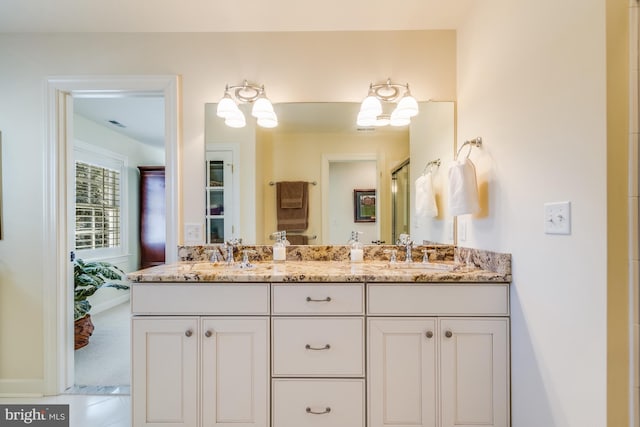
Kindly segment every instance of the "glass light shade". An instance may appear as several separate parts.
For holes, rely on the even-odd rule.
[[[230,127],[235,128],[241,128],[245,126],[246,124],[246,120],[244,116],[240,110],[238,109],[237,113],[228,115],[225,119],[225,124]]]
[[[263,96],[259,96],[253,104],[252,111],[252,116],[258,118],[264,117],[268,117],[271,115],[275,115],[274,112],[273,106],[269,99]]]
[[[403,114],[403,111],[399,111],[396,107],[392,113],[390,119],[390,125],[393,126],[405,126],[410,124],[410,117],[407,115]]]
[[[272,111],[271,115],[265,115],[257,118],[257,123],[260,127],[267,128],[275,128],[278,124],[278,122],[276,114]]]
[[[415,98],[411,95],[407,93],[400,100],[397,105],[396,110],[400,115],[408,117],[413,117],[417,115],[419,111],[418,104]]]
[[[369,95],[363,100],[360,111],[362,113],[366,113],[370,115],[377,116],[382,114],[382,106],[381,102],[377,97],[373,95]]]
[[[367,113],[362,111],[358,113],[357,120],[357,125],[366,127],[373,126],[375,125],[376,117],[376,115]]]
[[[219,102],[217,106],[217,113],[216,111],[218,117],[225,118],[230,115],[235,113],[238,109],[238,107],[229,94],[225,92],[225,94]]]
[[[390,123],[390,117],[387,115],[379,115],[375,120],[374,126],[380,127],[389,125]]]

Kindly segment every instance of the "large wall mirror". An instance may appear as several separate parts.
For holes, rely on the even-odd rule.
[[[284,103],[273,105],[280,123],[275,129],[261,129],[251,117],[248,104],[240,106],[247,118],[247,125],[241,129],[228,128],[216,114],[216,104],[207,104],[205,108],[206,176],[206,216],[209,243],[214,243],[238,237],[248,244],[273,244],[271,235],[277,228],[276,182],[285,181],[308,181],[308,227],[304,231],[288,232],[291,242],[301,244],[346,244],[352,231],[359,231],[363,244],[380,243],[393,244],[397,233],[408,232],[416,243],[454,244],[454,220],[446,212],[446,170],[454,155],[455,135],[455,106],[453,102],[420,102],[420,112],[407,127],[358,128],[355,122],[359,107],[358,103]],[[423,173],[432,173],[432,180],[438,212],[436,216],[417,214],[415,207],[415,182]],[[374,191],[374,198],[360,199],[368,203],[366,216],[358,216],[357,196],[371,196],[370,190]],[[440,159],[440,167],[428,164]],[[399,175],[404,182],[397,182]],[[404,172],[398,175],[399,167]]]

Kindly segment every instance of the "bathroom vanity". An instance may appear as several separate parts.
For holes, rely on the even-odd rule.
[[[510,256],[476,251],[466,253],[474,266],[457,266],[450,262],[397,264],[371,259],[371,254],[365,254],[365,263],[352,264],[345,260],[288,261],[279,265],[268,260],[255,262],[249,268],[192,260],[132,273],[132,394],[133,426],[336,427],[428,426],[509,426],[509,308]]]

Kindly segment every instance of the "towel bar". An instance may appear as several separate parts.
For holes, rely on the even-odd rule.
[[[440,167],[441,165],[441,160],[439,157],[438,159],[428,162],[423,170],[422,174],[424,175],[430,167],[433,168],[434,166],[436,167]],[[432,172],[433,169],[431,169]]]
[[[315,186],[316,184],[317,186],[317,182],[315,181],[311,181],[313,182],[307,182],[310,184]],[[271,181],[268,184],[271,186],[273,186],[277,183],[273,181]]]
[[[477,137],[470,140],[465,141],[462,145],[458,150],[456,155],[455,160],[457,160],[463,148],[468,145],[469,146],[469,150],[466,157],[468,158],[470,154],[471,150],[473,146],[477,147],[481,147],[482,145],[482,139],[481,137]]]

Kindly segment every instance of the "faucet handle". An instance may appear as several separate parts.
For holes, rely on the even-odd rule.
[[[395,249],[390,249],[392,250],[386,249],[388,250],[384,250],[384,253],[390,253],[390,257],[389,262],[392,263],[392,264],[397,262],[397,250]]]
[[[429,254],[437,252],[435,250],[431,249],[423,249],[423,263],[426,264],[430,263],[429,256]]]

